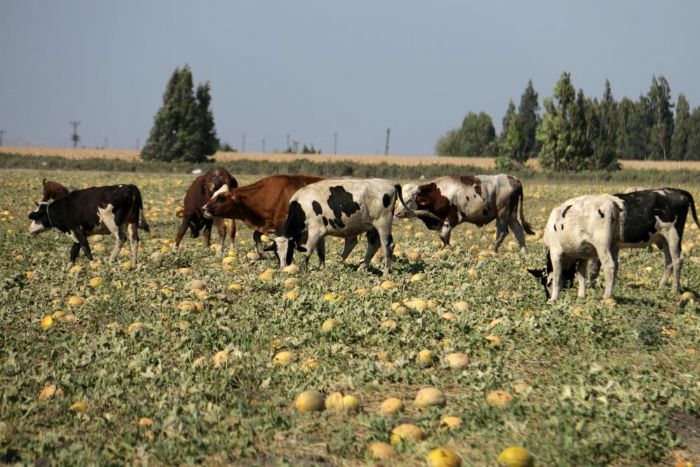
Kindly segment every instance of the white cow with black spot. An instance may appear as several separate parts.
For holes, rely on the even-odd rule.
[[[403,204],[400,185],[394,182],[382,179],[327,179],[306,186],[300,189],[291,197],[287,216],[282,230],[268,249],[276,252],[282,268],[292,263],[294,249],[306,253],[304,264],[305,268],[313,251],[317,248],[321,264],[325,261],[325,250],[322,242],[326,235],[350,238],[366,232],[368,241],[368,249],[361,267],[366,269],[378,249],[382,248],[385,261],[384,274],[390,274],[393,256],[393,238],[391,234],[395,203],[398,197]]]

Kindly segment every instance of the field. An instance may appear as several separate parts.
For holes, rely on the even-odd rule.
[[[511,445],[524,446],[540,465],[671,465],[680,460],[700,461],[698,417],[700,413],[700,307],[696,298],[682,300],[658,286],[664,258],[658,250],[623,251],[615,304],[603,304],[599,287],[581,301],[570,288],[556,305],[546,305],[541,287],[524,269],[544,265],[544,248],[538,235],[528,238],[528,255],[520,256],[511,234],[499,256],[492,256],[493,224],[481,229],[465,225],[454,230],[451,250],[440,250],[437,236],[415,221],[399,220],[394,225],[397,261],[389,283],[377,271],[355,271],[365,249],[364,239],[344,265],[335,258],[342,245],[336,238],[328,242],[330,262],[321,270],[314,256],[309,272],[262,274],[276,264],[249,258],[253,248],[250,232],[241,225],[233,250],[217,257],[197,240],[186,237],[178,257],[172,244],[178,220],[173,214],[193,176],[86,172],[49,172],[16,170],[0,173],[0,462],[68,464],[363,465],[372,462],[367,447],[374,441],[390,442],[392,429],[405,422],[417,425],[426,435],[421,441],[396,443],[397,456],[384,465],[424,465],[429,450],[445,446],[458,454],[466,465],[495,465],[498,452]],[[44,177],[57,178],[72,188],[132,181],[141,188],[152,232],[141,234],[140,264],[131,270],[127,247],[114,265],[107,264],[113,238],[90,238],[97,261],[68,270],[69,239],[53,232],[30,238],[27,219]],[[525,218],[540,230],[551,208],[566,197],[627,188],[610,184],[525,182]],[[294,401],[305,390],[355,395],[360,409],[299,414]],[[691,222],[686,229],[682,289],[697,296],[700,291],[700,232]],[[418,390],[429,387],[441,390],[447,403],[424,408],[413,405]],[[394,415],[379,415],[380,404],[390,396],[401,400],[404,408]],[[461,368],[450,368],[447,355],[460,352],[469,358]],[[450,427],[442,422],[445,416],[459,417],[461,424]],[[322,330],[324,321],[337,319],[334,329]],[[687,188],[700,199],[700,182]],[[293,352],[287,365],[278,353]]]
[[[273,162],[288,162],[301,159],[305,159],[315,162],[351,162],[365,164],[375,164],[384,163],[407,166],[446,164],[458,166],[466,166],[486,170],[495,170],[495,159],[491,157],[466,157],[462,158],[428,155],[403,156],[391,155],[343,154],[296,154],[247,152],[243,153],[231,152],[218,152],[214,157],[218,162],[229,163],[244,160],[265,160]],[[102,159],[132,161],[140,161],[139,152],[135,150],[77,148],[23,147],[2,146],[0,150],[0,154],[21,154],[29,156],[57,156],[69,159],[80,160],[91,158]],[[700,171],[700,161],[654,161],[624,160],[620,164],[624,169],[665,171],[670,170],[689,170]],[[537,159],[528,160],[527,166],[535,169],[539,168]]]

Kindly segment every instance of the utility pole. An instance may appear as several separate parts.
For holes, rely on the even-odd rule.
[[[71,136],[71,140],[73,144],[73,148],[76,148],[80,139],[80,137],[77,132],[77,128],[80,124],[82,122],[78,121],[69,121],[69,123],[73,128],[73,132]]]
[[[287,151],[291,149],[290,142],[290,136],[287,132],[286,137],[286,149]]]
[[[264,154],[266,151],[266,143],[265,139],[262,139],[262,153]]]
[[[336,131],[334,134],[334,154],[337,154],[338,135],[338,134]]]
[[[387,128],[386,133],[385,156],[389,154],[390,136],[390,132],[391,132],[390,128]]]
[[[244,133],[242,136],[241,152],[245,152],[246,151],[245,147],[246,141],[246,136]]]
[[[3,137],[6,132],[5,130],[0,130],[0,146],[4,145],[3,144]]]

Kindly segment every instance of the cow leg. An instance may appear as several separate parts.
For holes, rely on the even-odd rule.
[[[366,233],[367,240],[368,244],[367,251],[364,260],[361,264],[358,269],[363,269],[368,268],[372,259],[376,253],[380,246],[380,239],[379,234],[376,229],[373,228]]]
[[[318,241],[316,249],[318,254],[319,260],[319,264],[322,268],[325,264],[325,240],[326,239],[322,238]]]
[[[560,293],[561,289],[562,275],[562,254],[560,253],[556,254],[550,250],[550,254],[552,265],[552,285],[551,298],[548,300],[551,302],[558,300]]]
[[[139,240],[138,231],[138,223],[130,223],[128,226],[129,237],[131,249],[132,258],[132,262],[135,267],[137,263],[137,256]]]
[[[390,227],[388,228],[379,228],[378,230],[380,238],[381,245],[384,256],[385,262],[385,267],[383,273],[384,275],[388,275],[391,273],[393,258],[393,249],[394,245]]]
[[[71,266],[76,262],[81,246],[79,242],[74,242],[71,247],[70,252],[70,258]]]
[[[668,247],[670,251],[671,259],[673,267],[673,292],[677,295],[680,291],[680,278],[683,259],[682,256],[681,245],[681,241],[675,230],[672,230],[669,235],[668,242]]]
[[[590,268],[589,269],[589,284],[591,288],[595,288],[597,278],[599,274],[601,265],[600,261],[597,256],[589,259]]]
[[[501,218],[497,218],[496,225],[497,234],[496,238],[496,242],[494,248],[494,252],[498,252],[500,246],[508,233],[508,223],[505,219]]]
[[[186,232],[191,220],[191,216],[184,215],[182,221],[179,227],[177,232],[175,241],[176,245],[176,249],[178,250],[181,242]]]
[[[612,298],[612,292],[615,280],[617,265],[617,250],[602,252],[604,253],[600,258],[605,280],[605,286],[603,298],[608,299]]]
[[[124,242],[126,241],[126,234],[123,228],[119,227],[115,233],[115,244],[114,248],[110,257],[110,262],[114,262],[116,259]]]
[[[586,280],[587,260],[579,260],[577,265],[577,269],[576,273],[578,281],[578,298],[585,298],[586,284]]]
[[[306,251],[303,264],[303,269],[308,271],[308,265],[311,257],[313,253],[316,249],[318,242],[322,239],[323,235],[320,233],[313,233],[309,232],[307,240],[305,247],[306,247]]]
[[[453,227],[450,223],[448,219],[446,219],[443,224],[439,233],[439,237],[443,243],[443,248],[449,247],[450,243],[451,231]]]
[[[223,218],[217,218],[213,221],[217,229],[217,232],[219,236],[220,243],[220,247],[216,253],[217,257],[222,255],[226,236],[226,225]]]
[[[213,223],[213,219],[208,219],[204,221],[204,225],[203,236],[205,243],[205,247],[208,248],[210,247],[211,237],[211,228]]]
[[[235,220],[231,219],[226,219],[224,222],[228,223],[228,229],[230,241],[230,248],[232,251],[234,247],[234,243],[236,235],[236,225]],[[223,244],[222,242],[222,246],[223,248]]]
[[[341,255],[341,261],[345,261],[350,254],[358,243],[358,236],[352,236],[350,237],[346,237],[343,251]]]
[[[514,213],[510,218],[510,222],[509,223],[510,229],[513,233],[520,247],[520,253],[524,255],[527,253],[526,247],[525,236],[524,231],[521,225],[518,221]]]
[[[660,246],[664,254],[664,270],[663,275],[659,283],[659,287],[663,288],[667,285],[670,275],[673,269],[672,258],[671,252],[668,243],[664,241],[661,245],[656,246]]]
[[[269,256],[267,254],[264,250],[264,246],[262,244],[261,238],[262,234],[260,232],[256,231],[253,234],[253,238],[255,245],[256,251],[258,255],[259,259],[268,259]]]

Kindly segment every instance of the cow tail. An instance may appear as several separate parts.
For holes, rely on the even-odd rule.
[[[139,217],[138,228],[150,233],[150,227],[145,217],[143,205],[140,190],[136,187],[136,201],[139,213]]]
[[[695,223],[698,228],[700,228],[700,223],[698,220],[697,214],[696,213],[696,209],[693,197],[690,193],[686,191],[684,194],[688,197],[692,215]]]
[[[414,216],[417,217],[420,215],[424,217],[430,217],[439,221],[442,222],[444,220],[427,210],[422,210],[416,211],[411,208],[407,206],[402,196],[402,189],[401,185],[397,183],[394,186],[397,192],[398,198],[405,209]]]
[[[530,224],[525,220],[523,210],[524,200],[524,196],[522,186],[521,184],[518,188],[519,215],[522,227],[528,235],[534,235],[535,233],[532,228]]]

